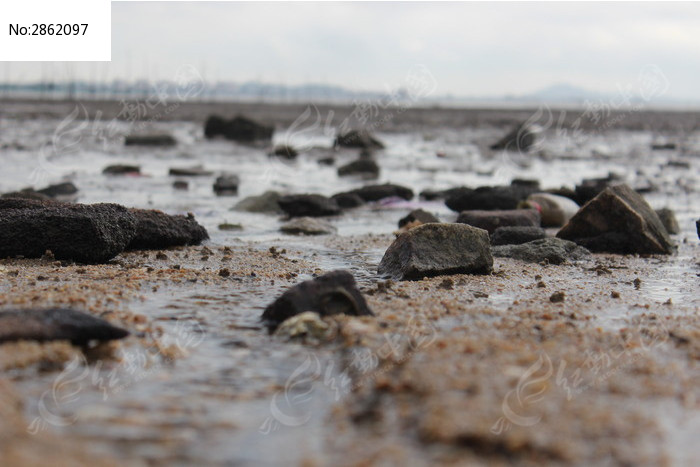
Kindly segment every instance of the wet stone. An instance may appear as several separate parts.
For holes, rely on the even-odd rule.
[[[349,148],[374,149],[380,149],[384,148],[384,144],[371,134],[365,131],[359,130],[352,130],[344,134],[337,136],[334,142],[335,147]]]
[[[525,200],[528,196],[537,191],[537,189],[529,186],[513,185],[509,186],[485,186],[474,189],[466,188],[455,189],[446,200],[445,203],[447,207],[454,211],[459,212],[471,210],[511,210],[516,209],[521,201]]]
[[[406,216],[399,220],[398,227],[401,228],[408,224],[413,224],[417,225],[431,223],[438,223],[440,222],[438,218],[432,214],[428,212],[421,209],[417,209],[412,211]]]
[[[296,218],[284,224],[280,227],[280,231],[288,234],[299,235],[316,235],[333,234],[337,232],[337,230],[333,225],[326,221],[320,219],[309,217],[299,217],[301,218]]]
[[[240,115],[228,120],[216,115],[211,115],[205,123],[204,133],[207,138],[213,138],[221,136],[229,140],[245,143],[252,143],[258,141],[270,141],[274,132],[274,127],[262,124],[251,119]]]
[[[165,134],[156,134],[152,135],[133,135],[125,137],[125,146],[156,146],[167,147],[176,145],[177,141],[171,135]]]
[[[281,194],[275,191],[267,191],[260,195],[247,197],[238,202],[233,209],[238,211],[242,211],[256,213],[281,213],[283,212],[278,203],[281,196]]]
[[[360,160],[353,161],[338,168],[337,172],[339,176],[362,176],[370,178],[378,178],[380,171],[380,167],[374,160],[368,159],[358,159]]]
[[[210,237],[205,228],[196,222],[194,217],[190,212],[187,216],[179,215],[170,215],[157,210],[130,209],[136,220],[136,233],[129,245],[129,249],[161,249],[174,246],[197,245]]]
[[[587,258],[591,253],[587,250],[579,246],[572,242],[563,240],[558,238],[544,238],[546,239],[536,240],[517,245],[510,245],[494,246],[492,249],[493,256],[511,258],[527,262],[537,263],[562,264],[568,262],[580,260]]]
[[[280,324],[291,317],[309,311],[314,312],[321,316],[340,314],[356,316],[374,316],[364,298],[357,288],[354,278],[349,272],[340,270],[330,272],[311,280],[300,283],[285,292],[266,308],[261,318],[270,332],[274,332]]]
[[[485,210],[463,211],[459,216],[456,222],[471,225],[486,230],[491,234],[499,227],[512,226],[535,227],[539,227],[541,218],[539,212],[533,209],[515,209],[513,210],[497,210],[491,211]]]
[[[675,214],[673,210],[668,208],[663,208],[655,211],[657,215],[666,229],[669,234],[680,234],[680,229]]]
[[[0,343],[4,342],[24,340],[43,341],[67,340],[76,345],[84,345],[92,341],[106,341],[124,338],[129,335],[128,331],[112,325],[103,319],[78,311],[70,309],[53,308],[51,309],[23,309],[0,311]]]
[[[233,196],[237,195],[240,182],[240,178],[236,175],[230,174],[225,174],[218,177],[213,185],[213,189],[217,196]]]
[[[433,276],[457,274],[491,274],[493,262],[491,254],[488,234],[485,230],[462,224],[424,224],[401,234],[390,246],[385,253],[378,267],[378,275],[398,280],[415,280]]]
[[[606,189],[584,206],[579,211],[556,235],[560,238],[570,240],[593,251],[626,254],[672,254],[673,245],[661,221],[642,196],[626,185],[617,185]]]
[[[140,175],[140,166],[124,164],[116,164],[114,165],[110,165],[104,168],[102,173],[106,175]]]
[[[541,227],[527,226],[507,226],[495,229],[491,236],[491,241],[493,245],[517,245],[537,240],[544,239],[546,235],[545,231]]]
[[[385,198],[394,197],[402,198],[406,200],[410,200],[413,199],[414,195],[413,191],[409,188],[403,186],[386,183],[388,184],[374,185],[369,185],[345,193],[356,194],[366,202],[371,202],[378,201]]]
[[[283,211],[291,217],[301,217],[308,216],[312,217],[329,216],[340,214],[341,210],[335,200],[318,194],[300,194],[298,195],[291,195],[283,196],[278,199],[278,205]]]

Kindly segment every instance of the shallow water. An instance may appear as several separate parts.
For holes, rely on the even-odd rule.
[[[157,464],[277,465],[321,458],[325,422],[332,404],[344,396],[339,360],[331,347],[314,348],[282,342],[269,336],[260,328],[259,317],[264,307],[287,286],[241,276],[227,285],[173,284],[151,292],[149,283],[144,286],[144,299],[125,302],[126,308],[156,321],[173,344],[187,356],[169,362],[155,349],[125,348],[122,362],[107,363],[103,369],[78,365],[61,376],[77,393],[50,408],[59,420],[48,429],[88,439],[95,450],[133,461],[139,458]],[[384,249],[362,248],[340,252],[319,239],[281,235],[279,216],[231,211],[239,199],[272,189],[287,192],[316,192],[328,195],[363,185],[367,181],[336,177],[336,167],[320,166],[315,159],[332,151],[314,148],[291,163],[268,157],[266,148],[252,148],[224,141],[204,141],[200,123],[170,122],[148,124],[147,131],[172,133],[180,143],[174,148],[123,147],[123,136],[133,129],[125,122],[90,123],[52,119],[20,120],[0,119],[0,145],[5,161],[0,191],[42,186],[68,179],[80,187],[78,202],[111,202],[175,213],[192,212],[211,234],[210,247],[247,242],[261,252],[272,246],[290,251],[288,257],[311,263],[295,280],[311,279],[314,270],[351,269],[361,287],[369,287],[376,281],[375,270]],[[420,190],[509,183],[513,177],[539,179],[543,187],[572,186],[584,178],[620,173],[635,187],[651,181],[659,190],[645,195],[654,208],[668,206],[675,209],[682,231],[675,241],[697,242],[694,225],[700,198],[700,133],[684,135],[680,151],[650,151],[650,144],[657,135],[640,131],[609,131],[578,142],[549,131],[534,156],[490,152],[483,148],[504,130],[489,128],[459,131],[430,128],[408,133],[377,133],[388,149],[376,155],[383,172],[377,182],[393,182]],[[669,299],[698,311],[696,250],[684,244],[675,256],[658,260],[657,274],[643,279],[642,298],[661,303]],[[331,219],[341,237],[393,233],[398,220],[414,207],[421,206],[448,222],[457,216],[439,202],[415,201],[382,206],[370,205]],[[39,417],[44,393],[57,385],[55,371],[21,376],[17,384],[27,396],[27,420]],[[238,197],[216,197],[212,190],[213,181],[220,172],[233,172],[242,178]],[[321,133],[288,137],[278,130],[276,142],[330,147],[331,138]],[[603,326],[623,327],[632,314],[626,307],[607,309],[597,318]],[[109,177],[100,173],[105,166],[118,163],[141,165],[142,177]],[[168,168],[200,165],[216,173],[206,177],[170,177]],[[516,297],[509,293],[492,292],[483,302],[494,309],[507,309]],[[356,158],[355,151],[339,151],[336,166]],[[221,231],[216,227],[223,222],[242,224],[243,231]],[[171,186],[175,178],[189,181],[188,191],[178,191]],[[665,165],[670,159],[687,161],[690,169]],[[194,258],[179,263],[184,268],[204,267]],[[436,323],[437,328],[461,324],[452,319]]]

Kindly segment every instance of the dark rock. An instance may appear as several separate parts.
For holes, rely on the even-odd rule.
[[[177,180],[173,182],[173,188],[179,190],[188,190],[189,186],[188,182],[184,180]]]
[[[190,212],[187,216],[179,215],[169,215],[157,210],[130,209],[136,220],[136,234],[127,247],[132,250],[162,249],[174,246],[196,245],[209,238],[208,234],[205,228],[196,222],[194,217]]]
[[[298,152],[293,147],[286,145],[279,145],[274,148],[271,155],[281,157],[287,159],[294,159],[298,156]]]
[[[225,174],[218,177],[213,185],[213,189],[217,196],[233,196],[237,195],[240,182],[240,180],[238,176],[230,174]]]
[[[378,274],[400,280],[416,280],[432,276],[458,274],[491,274],[493,262],[491,254],[488,233],[484,230],[461,224],[439,224],[431,223],[416,227],[401,234],[390,246],[385,253],[378,267]]]
[[[494,246],[492,249],[493,256],[511,258],[527,262],[538,263],[546,262],[550,264],[562,264],[566,262],[580,260],[585,258],[590,255],[589,251],[579,246],[572,242],[563,240],[558,238],[544,238],[546,239],[536,240],[517,245],[510,245]]]
[[[697,233],[699,240],[700,238],[700,219],[699,219],[697,220],[696,221],[696,233]]]
[[[165,147],[177,145],[177,141],[170,135],[164,134],[156,134],[154,135],[130,135],[125,138],[125,145],[129,146],[133,146],[137,145],[142,146],[160,146]]]
[[[676,145],[675,143],[667,142],[665,143],[655,143],[651,145],[651,149],[654,150],[675,150],[677,146]]]
[[[384,149],[384,144],[366,131],[358,130],[352,130],[344,134],[337,136],[334,142],[334,147],[373,149]]]
[[[536,130],[532,127],[524,123],[517,126],[491,147],[492,150],[502,150],[526,152],[533,146],[536,140]]]
[[[560,303],[565,301],[565,296],[566,298],[565,292],[561,291],[559,291],[552,294],[549,299],[551,303]]]
[[[499,227],[491,234],[491,241],[493,245],[517,245],[545,238],[546,234],[543,228],[531,226],[509,226],[505,227]]]
[[[438,218],[432,214],[425,211],[421,209],[417,209],[412,211],[405,217],[399,220],[398,227],[401,228],[408,224],[412,224],[418,222],[422,224],[433,223],[438,223],[440,222]]]
[[[103,319],[81,312],[70,309],[51,308],[53,309],[31,309],[27,310],[19,309],[0,311],[0,343],[12,341],[27,340],[44,342],[44,341],[67,340],[76,345],[84,345],[91,341],[106,341],[124,338],[129,335],[128,331],[112,325]]]
[[[205,137],[209,139],[219,136],[224,136],[225,128],[226,130],[227,120],[217,115],[212,115],[207,118],[204,127],[204,133]]]
[[[53,199],[48,196],[44,194],[36,192],[32,190],[24,190],[22,191],[10,192],[2,194],[0,198],[18,198],[36,200],[48,200]]]
[[[354,193],[339,193],[332,196],[331,198],[337,202],[338,206],[343,209],[359,207],[365,204],[365,202],[358,194]]]
[[[74,199],[78,192],[78,188],[71,182],[62,182],[64,183],[55,184],[39,190],[36,190],[36,192],[47,196],[56,199]]]
[[[271,333],[284,321],[291,317],[307,311],[313,311],[322,316],[341,314],[356,316],[375,316],[369,308],[364,298],[357,288],[354,278],[349,272],[340,270],[328,273],[311,280],[303,282],[289,289],[266,308],[262,316],[263,321]]]
[[[579,205],[583,205],[592,199],[608,187],[621,183],[620,177],[613,173],[609,173],[608,177],[588,179],[584,179],[581,184],[575,186],[575,190],[576,196],[575,200]]]
[[[274,127],[264,125],[253,120],[239,115],[230,120],[226,120],[217,116],[212,116],[207,119],[204,131],[206,138],[212,138],[218,136],[222,136],[230,140],[245,143],[251,143],[257,141],[270,141],[274,131]]]
[[[663,208],[655,211],[657,215],[666,229],[669,234],[680,234],[680,228],[673,210],[668,208]]]
[[[607,188],[579,210],[577,214],[557,233],[557,237],[573,241],[593,251],[627,254],[672,254],[673,245],[664,226],[657,215],[646,202],[643,197],[626,185],[618,185]]]
[[[297,235],[301,234],[308,235],[316,235],[333,234],[337,232],[337,230],[333,225],[326,221],[320,219],[309,217],[298,217],[284,224],[280,227],[280,231],[289,234]]]
[[[503,210],[485,211],[481,210],[465,211],[461,212],[456,222],[469,225],[486,230],[491,234],[499,227],[512,226],[522,226],[539,227],[541,218],[539,212],[533,209],[515,209],[513,210]]]
[[[441,200],[446,199],[453,195],[469,189],[465,187],[457,187],[444,190],[430,190],[430,189],[420,192],[419,197],[422,199],[430,201],[435,200]]]
[[[540,188],[540,184],[539,180],[527,179],[516,178],[511,181],[511,186],[520,186],[527,187],[532,189],[539,190]]]
[[[673,167],[683,169],[690,169],[691,165],[689,161],[679,160],[669,160],[666,164],[666,166],[671,167]]]
[[[103,169],[103,174],[112,175],[131,175],[140,174],[140,166],[121,164],[117,164],[108,166]]]
[[[369,185],[346,193],[358,194],[365,202],[378,201],[385,198],[394,197],[398,197],[407,200],[411,200],[414,195],[411,189],[399,185],[387,184],[383,184],[379,185]]]
[[[183,168],[169,168],[169,175],[174,176],[209,176],[213,175],[213,171],[206,170],[200,166],[193,166],[195,167]]]
[[[218,229],[222,231],[239,231],[243,230],[243,226],[240,224],[223,223],[218,225]]]
[[[135,235],[136,229],[136,220],[129,210],[116,204],[96,204],[90,205],[61,203],[54,201],[38,201],[22,199],[1,199],[0,204],[0,257],[12,257],[20,255],[30,258],[40,258],[47,250],[51,250],[56,259],[90,263],[101,263],[107,261],[123,251]]]
[[[331,166],[335,164],[335,157],[329,156],[325,156],[327,157],[322,157],[317,160],[317,164],[322,165]]]
[[[379,176],[380,168],[378,164],[372,159],[359,159],[338,168],[337,172],[339,176],[343,176],[358,175],[376,178]]]
[[[475,189],[463,188],[453,191],[451,195],[446,199],[445,203],[447,207],[454,211],[459,212],[471,210],[509,210],[516,209],[521,201],[525,200],[528,196],[537,190],[531,187],[515,185],[516,186],[496,186],[492,187],[486,186]]]
[[[318,194],[300,194],[298,195],[291,195],[283,196],[278,199],[278,205],[283,211],[291,217],[300,217],[307,216],[314,217],[335,215],[340,214],[341,210],[335,200]]]
[[[275,191],[265,191],[262,195],[256,196],[251,196],[243,199],[236,204],[233,209],[238,211],[242,211],[256,213],[281,213],[283,212],[278,203],[278,201],[282,195]]]

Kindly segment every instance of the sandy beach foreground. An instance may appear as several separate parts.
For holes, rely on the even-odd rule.
[[[111,264],[95,266],[64,265],[52,260],[4,260],[0,266],[0,302],[4,306],[43,304],[77,306],[134,331],[132,338],[85,352],[94,369],[89,374],[64,368],[82,352],[68,344],[5,343],[1,349],[3,413],[0,457],[3,465],[38,465],[48,453],[61,465],[138,465],[144,452],[148,466],[192,463],[225,464],[231,461],[271,463],[286,458],[308,465],[332,463],[341,465],[384,464],[579,464],[691,465],[698,457],[692,438],[700,426],[700,396],[697,246],[682,242],[678,254],[689,265],[682,267],[667,258],[599,255],[578,264],[541,265],[496,258],[491,276],[456,275],[401,283],[359,277],[359,284],[377,318],[327,318],[330,332],[308,342],[287,342],[282,336],[268,336],[257,323],[265,301],[304,277],[325,272],[308,253],[242,241],[229,247],[192,247],[122,254]],[[390,235],[328,238],[323,243],[341,255],[385,249],[393,239]],[[218,347],[216,358],[225,360],[191,380],[189,374],[211,347]],[[287,352],[286,369],[272,376],[259,365],[279,365],[279,352]],[[676,274],[679,290],[663,288],[665,275]],[[283,449],[271,455],[256,449],[272,441]],[[184,333],[173,324],[176,318],[197,326]],[[564,292],[564,301],[552,302],[554,292]],[[226,459],[228,442],[238,454]],[[178,298],[175,289],[188,291],[185,299]],[[372,270],[371,259],[357,265]],[[207,455],[204,446],[221,449]],[[45,405],[36,412],[36,399]]]

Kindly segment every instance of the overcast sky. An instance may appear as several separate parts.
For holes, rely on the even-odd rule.
[[[561,82],[597,91],[614,92],[616,88],[634,82],[643,66],[654,63],[668,79],[668,97],[700,99],[700,3],[292,3],[116,2],[112,4],[112,62],[108,64],[72,64],[72,76],[97,79],[172,78],[180,65],[193,64],[207,80],[243,81],[258,80],[271,83],[294,84],[309,82],[341,85],[353,89],[379,90],[401,86],[410,68],[422,63],[434,76],[438,93],[477,97],[510,94],[524,94]],[[38,79],[41,74],[60,77],[68,73],[65,64],[12,64],[10,74],[15,79]]]

